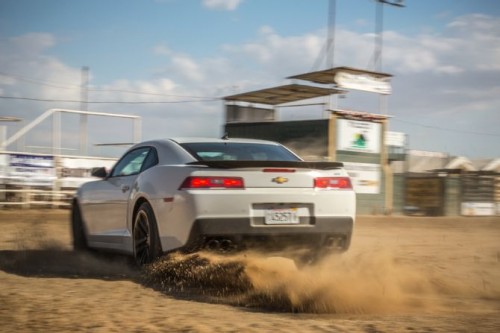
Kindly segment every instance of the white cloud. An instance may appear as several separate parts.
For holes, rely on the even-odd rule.
[[[265,25],[266,26],[261,26],[259,29],[259,33],[263,35],[269,35],[274,33],[275,32],[273,28],[271,26]]]
[[[91,92],[94,98],[100,101],[141,101],[168,100],[170,96],[174,96],[177,92],[177,85],[172,80],[166,79],[159,79],[148,81],[141,80],[133,81],[121,79],[123,80],[117,80],[109,84],[92,89]]]
[[[315,33],[306,34],[297,36],[282,36],[277,33],[269,26],[260,27],[258,39],[241,45],[226,45],[224,48],[230,58],[244,59],[251,66],[256,66],[261,73],[267,73],[272,85],[275,81],[290,75],[300,73],[309,70],[318,54],[324,42],[322,37]]]
[[[54,36],[50,34],[44,33],[30,33],[17,37],[11,38],[10,41],[11,45],[16,49],[16,51],[22,54],[29,53],[35,53],[40,52],[53,46],[56,44],[56,40]]]
[[[190,81],[201,82],[204,78],[203,73],[199,65],[188,56],[176,56],[172,58],[172,64],[178,71],[180,73],[184,76]]]
[[[56,38],[50,34],[36,33],[28,34],[9,39],[0,41],[0,48],[2,51],[0,54],[0,70],[8,75],[0,76],[0,84],[5,95],[24,96],[28,96],[36,98],[57,99],[75,99],[79,94],[77,88],[80,83],[81,79],[80,69],[76,69],[68,66],[55,57],[46,55],[47,50],[56,45]],[[40,82],[45,82],[45,84],[40,84]],[[56,87],[60,89],[53,89]]]
[[[153,47],[153,53],[156,55],[171,56],[173,53],[171,49],[166,45],[162,43],[163,44],[159,44]]]
[[[242,0],[202,0],[202,5],[210,9],[224,10],[228,10],[231,11],[236,9],[242,2]]]

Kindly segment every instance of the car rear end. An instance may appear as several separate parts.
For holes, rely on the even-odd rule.
[[[239,146],[233,143],[233,153],[228,153],[231,149],[227,148],[222,155],[218,155],[216,145],[208,148],[202,144],[183,144],[184,148],[192,153],[198,161],[185,166],[188,170],[178,189],[173,215],[189,222],[182,236],[185,249],[206,248],[225,250],[236,248],[263,248],[280,250],[290,247],[303,248],[315,251],[344,251],[349,247],[355,218],[355,193],[352,188],[350,179],[340,163],[312,163],[303,161],[284,147],[278,144],[258,142]],[[234,156],[234,151],[247,157],[239,158]]]

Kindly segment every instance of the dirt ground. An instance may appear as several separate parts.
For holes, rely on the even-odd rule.
[[[291,260],[281,257],[270,257],[256,253],[246,253],[230,256],[203,254],[192,256],[172,256],[142,270],[134,269],[125,257],[73,252],[70,245],[68,210],[0,210],[0,332],[363,332],[370,333],[393,332],[500,332],[500,218],[358,217],[351,249],[345,254],[328,258],[314,266],[297,268]]]

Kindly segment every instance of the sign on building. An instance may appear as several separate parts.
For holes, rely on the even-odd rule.
[[[343,162],[344,166],[350,177],[354,189],[356,193],[372,194],[376,194],[380,193],[381,173],[381,169],[379,164],[361,163]]]
[[[352,151],[366,153],[381,153],[381,124],[375,122],[344,119],[337,119],[337,149],[339,150]]]
[[[385,134],[385,145],[388,146],[404,148],[406,147],[406,134],[402,132],[386,131]]]
[[[335,76],[334,80],[337,85],[342,88],[365,91],[369,92],[373,92],[381,94],[391,94],[392,90],[390,82],[390,77],[382,77],[367,73],[358,72],[354,73],[347,71],[338,71]]]

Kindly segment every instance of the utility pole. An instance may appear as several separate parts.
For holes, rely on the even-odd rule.
[[[332,68],[334,63],[334,52],[335,36],[335,32],[336,0],[329,0],[328,11],[328,26],[326,43],[324,44],[317,57],[312,67],[311,71],[315,71],[319,70],[322,64],[325,59],[326,68]]]
[[[376,32],[375,39],[375,43],[373,59],[374,60],[373,64],[374,70],[381,73],[382,69],[383,31],[383,6],[385,4],[397,7],[404,7],[403,2],[405,0],[376,0],[376,19],[375,28]],[[381,164],[385,178],[384,183],[385,191],[385,204],[384,206],[385,214],[391,214],[393,209],[393,174],[389,164],[387,148],[385,144],[385,134],[388,129],[388,124],[387,119],[384,119],[382,123],[382,145]],[[386,115],[388,114],[388,95],[383,94],[379,94],[379,113]]]
[[[376,0],[376,26],[375,43],[373,61],[374,59],[373,66],[375,71],[380,72],[382,71],[382,63],[383,41],[383,8],[384,4],[385,4],[397,7],[405,7],[403,3],[405,0]],[[388,104],[387,95],[379,95],[379,113],[386,115],[388,114]]]
[[[326,58],[327,68],[333,68],[334,62],[335,35],[335,30],[336,8],[336,0],[329,0],[329,7],[328,24],[328,28],[327,47]]]
[[[391,0],[393,1],[385,0],[376,0],[376,25],[375,29],[376,31],[375,39],[374,62],[374,67],[375,71],[382,72],[382,61],[383,39],[383,5],[385,4],[397,7],[405,7],[403,3],[405,0]]]
[[[83,66],[81,70],[81,92],[80,111],[88,111],[88,94],[89,72],[89,67]],[[80,114],[80,155],[87,155],[88,137],[87,139],[88,123],[88,118],[87,114]]]

